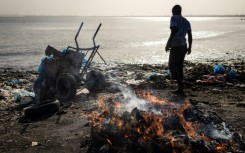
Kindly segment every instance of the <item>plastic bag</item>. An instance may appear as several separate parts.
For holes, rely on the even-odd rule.
[[[19,102],[22,98],[23,97],[28,96],[33,97],[36,95],[32,92],[30,92],[26,90],[22,89],[17,89],[13,91],[14,95],[13,93],[13,99],[15,102]]]
[[[217,74],[225,74],[226,71],[224,67],[219,65],[215,65],[214,68],[214,73]]]
[[[232,80],[236,80],[237,78],[235,70],[231,68],[230,72],[229,73],[228,79],[232,81]]]

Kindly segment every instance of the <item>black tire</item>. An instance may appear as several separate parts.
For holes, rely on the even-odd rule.
[[[69,101],[74,99],[76,95],[77,85],[76,80],[71,74],[65,73],[60,75],[59,75],[56,81],[56,89],[58,97],[57,98],[61,101]]]
[[[46,102],[42,102],[26,108],[24,110],[24,119],[27,120],[35,120],[33,121],[43,119],[49,117],[53,115],[59,110],[60,106],[60,102],[58,101],[44,101]]]
[[[104,90],[105,88],[106,83],[104,75],[99,71],[91,70],[93,71],[88,72],[86,76],[86,85],[87,89],[91,92],[95,92]]]

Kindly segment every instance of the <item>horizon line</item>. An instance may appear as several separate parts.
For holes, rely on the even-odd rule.
[[[0,15],[0,17],[170,17],[173,15],[114,15],[116,16],[110,15],[9,15],[5,14],[7,15]],[[219,15],[212,14],[208,15],[184,15],[182,16],[189,17],[245,17],[245,14],[241,14],[227,15],[229,14]]]

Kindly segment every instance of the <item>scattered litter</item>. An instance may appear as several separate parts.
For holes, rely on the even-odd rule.
[[[26,97],[31,96],[29,97],[33,97],[36,95],[32,92],[30,92],[26,90],[22,89],[15,89],[13,92],[13,99],[12,100],[16,102],[18,102],[23,98],[21,97]]]
[[[32,142],[32,146],[31,144],[32,148],[33,146],[37,146],[38,144],[38,142]]]
[[[134,80],[129,80],[125,81],[127,85],[138,85],[143,82],[145,81],[143,80],[136,80],[132,79]]]
[[[212,90],[213,95],[214,94],[218,94],[222,92],[223,91],[215,88]]]
[[[171,75],[167,73],[162,74],[154,72],[153,71],[152,75],[151,75],[147,77],[147,81],[152,81],[161,82],[161,81],[166,79],[166,75],[167,76]]]
[[[84,88],[82,89],[76,93],[78,94],[76,95],[85,94],[89,94],[90,93],[88,89]]]
[[[219,65],[215,65],[214,68],[214,70],[213,70],[215,74],[225,74],[226,71],[224,67]]]
[[[202,80],[196,80],[197,83],[205,85],[212,85],[216,86],[223,85],[225,83],[226,79],[224,75],[203,75],[202,78]]]
[[[13,83],[16,84],[20,83],[20,81],[16,79],[12,80],[8,80],[5,82],[9,83]]]
[[[0,89],[0,96],[1,96],[5,98],[10,96],[10,95],[8,90]]]
[[[236,86],[236,87],[245,88],[245,84],[239,84],[237,85]]]

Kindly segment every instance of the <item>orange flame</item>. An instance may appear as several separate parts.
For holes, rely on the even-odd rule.
[[[111,141],[107,138],[108,139],[106,139],[109,144],[112,145]]]
[[[220,145],[216,147],[216,151],[221,152],[226,150],[224,149],[226,149],[224,144],[220,144]]]
[[[149,92],[148,93],[142,92],[140,92],[139,95],[140,96],[145,99],[149,102],[155,105],[165,105],[163,104],[172,105],[173,107],[173,103],[167,102],[169,101],[162,100],[156,97]]]
[[[141,115],[143,119],[139,121],[135,121],[137,120],[131,116],[130,123],[124,121],[119,115],[118,110],[124,107],[123,103],[116,102],[114,101],[107,104],[104,102],[106,97],[98,97],[97,101],[98,103],[99,111],[96,111],[89,114],[86,116],[89,118],[89,122],[92,126],[97,128],[98,131],[102,129],[104,124],[108,121],[108,125],[117,127],[114,129],[120,130],[124,132],[124,136],[126,139],[130,139],[132,133],[129,132],[133,130],[140,136],[142,141],[146,141],[150,140],[154,138],[167,138],[171,144],[174,149],[178,143],[175,139],[169,132],[164,130],[164,123],[165,119],[169,117],[170,115],[175,114],[179,119],[185,131],[188,135],[190,137],[194,140],[200,140],[211,141],[210,139],[204,136],[204,134],[198,134],[199,125],[195,122],[190,122],[186,121],[184,116],[184,112],[190,105],[190,101],[186,100],[182,103],[175,104],[175,103],[160,99],[150,93],[141,92],[137,94],[142,97],[148,101],[148,102],[154,106],[152,107],[156,106],[162,110],[162,114],[155,114],[151,112],[142,112]],[[221,146],[217,146],[216,150],[222,150],[222,144]],[[185,149],[189,147],[188,145],[186,148],[181,151],[188,152],[189,149]],[[112,145],[111,141],[106,137],[107,142]],[[113,108],[109,105],[113,104]],[[107,118],[110,117],[110,119]]]
[[[172,133],[168,134],[167,135],[167,136],[172,146],[172,148],[175,148],[175,138],[170,134]]]

